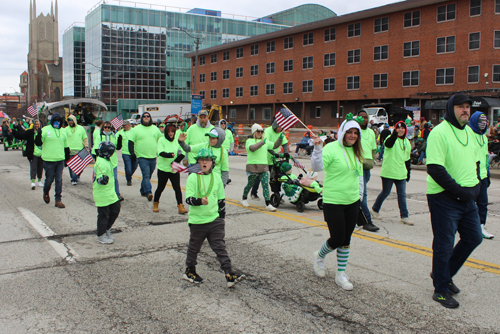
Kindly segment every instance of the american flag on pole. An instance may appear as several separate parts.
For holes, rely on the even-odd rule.
[[[122,114],[119,114],[119,115],[112,119],[110,122],[116,131],[117,130],[122,126],[123,126],[123,118]]]
[[[182,173],[188,173],[203,174],[203,172],[201,172],[200,166],[197,164],[193,165],[189,167],[185,167],[174,161],[174,162],[171,163],[172,170],[173,172]]]
[[[27,109],[27,110],[32,117],[35,117],[38,113],[36,106],[36,104],[32,104],[34,105],[30,105]]]
[[[80,152],[67,161],[67,165],[75,174],[79,175],[82,173],[86,166],[93,162],[92,156],[89,153],[84,147]]]
[[[286,108],[282,108],[276,113],[275,117],[277,122],[282,129],[282,131],[286,131],[296,123],[300,120],[291,112],[291,111]]]
[[[297,160],[293,158],[292,157],[293,163],[294,161],[293,165],[298,168],[302,169],[306,169],[304,168],[306,167]]]

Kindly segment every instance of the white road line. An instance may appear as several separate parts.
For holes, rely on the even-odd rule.
[[[76,263],[75,257],[80,256],[66,243],[48,239],[48,237],[54,236],[57,234],[51,230],[49,226],[33,213],[27,209],[22,207],[17,208],[22,215],[30,224],[41,236],[47,240],[47,241],[61,257],[69,263]]]

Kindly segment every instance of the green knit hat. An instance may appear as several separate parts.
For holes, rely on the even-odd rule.
[[[284,173],[285,173],[291,170],[292,168],[291,164],[285,162],[281,164],[280,170]]]

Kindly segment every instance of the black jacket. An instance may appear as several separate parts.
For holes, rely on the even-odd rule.
[[[27,158],[29,161],[33,160],[33,155],[35,144],[35,129],[33,128],[26,130],[22,129],[22,127],[18,126],[14,126],[12,133],[15,138],[21,140],[26,140],[26,150]]]

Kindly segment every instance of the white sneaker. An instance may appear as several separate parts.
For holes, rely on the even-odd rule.
[[[370,213],[373,219],[381,220],[380,214],[376,212],[371,209],[370,208]]]
[[[481,227],[483,238],[487,239],[491,239],[494,238],[494,235],[493,235],[487,231],[484,224],[481,224]]]
[[[244,207],[249,207],[248,201],[245,199],[241,199],[240,202]]]
[[[113,240],[108,238],[106,234],[106,233],[102,235],[97,237],[97,242],[100,244],[112,244],[114,242]]]
[[[413,226],[414,224],[415,223],[408,218],[410,217],[405,217],[407,218],[401,218],[400,222],[407,225]]]
[[[73,181],[71,182],[73,186],[77,185],[77,182],[75,181]]]
[[[111,230],[107,230],[106,233],[106,237],[111,240],[114,241],[115,239],[111,232]]]
[[[31,189],[34,190],[36,189],[36,184],[32,182],[31,185]]]
[[[319,255],[319,251],[315,251],[313,254],[313,267],[315,272],[317,276],[322,278],[325,277],[326,273],[324,267],[324,258],[321,258]]]
[[[44,185],[42,181],[39,181],[38,184],[39,187],[43,187]]]
[[[345,271],[337,271],[335,278],[335,281],[337,285],[338,285],[345,290],[353,290],[353,286],[351,282],[349,282],[349,279]]]
[[[273,212],[277,210],[277,209],[270,204],[266,206],[266,210],[269,211]]]

